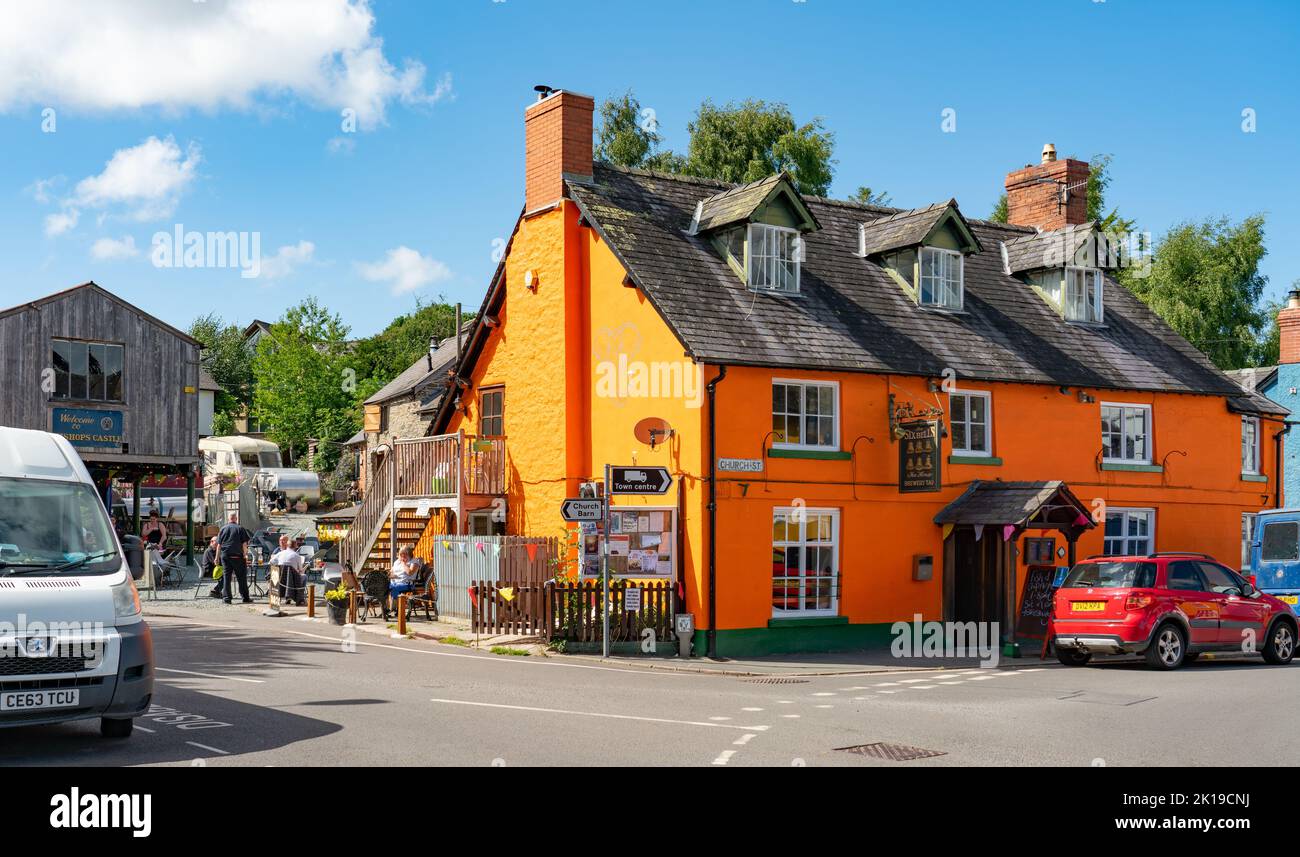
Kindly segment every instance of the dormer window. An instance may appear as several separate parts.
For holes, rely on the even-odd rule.
[[[921,252],[918,302],[922,305],[958,310],[962,309],[963,297],[963,274],[964,260],[961,252],[932,247],[922,247]]]
[[[748,244],[746,256],[746,280],[750,290],[798,293],[802,250],[802,242],[799,231],[795,229],[759,223],[751,223],[748,227]]]
[[[1103,283],[1100,270],[1089,268],[1072,268],[1065,268],[1064,287],[1064,316],[1066,320],[1091,323],[1101,323],[1103,319],[1103,310],[1102,297]]]

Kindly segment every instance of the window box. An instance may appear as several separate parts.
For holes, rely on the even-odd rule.
[[[772,628],[798,627],[800,628],[845,625],[849,624],[848,617],[840,616],[812,616],[808,617],[789,617],[773,618],[768,620],[767,627]]]
[[[1001,466],[1003,463],[1003,459],[999,457],[980,455],[954,454],[949,456],[948,461],[949,464],[961,464],[995,466]]]
[[[1240,478],[1244,481],[1262,483],[1267,483],[1269,480],[1266,475],[1255,473],[1242,473]]]
[[[817,460],[852,460],[852,453],[847,451],[774,447],[767,451],[768,457],[775,458]]]
[[[1102,462],[1101,467],[1102,471],[1116,471],[1139,472],[1162,473],[1164,468],[1160,465],[1144,464],[1133,464],[1122,462],[1115,462],[1107,460]]]

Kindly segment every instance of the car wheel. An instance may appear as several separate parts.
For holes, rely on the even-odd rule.
[[[1148,665],[1161,670],[1173,670],[1182,665],[1186,656],[1186,636],[1176,624],[1168,623],[1159,627],[1145,654]]]
[[[1057,649],[1057,655],[1058,659],[1063,665],[1075,667],[1087,665],[1091,658],[1091,654],[1086,652],[1081,652],[1076,649]]]
[[[116,718],[101,718],[101,722],[100,726],[101,736],[107,738],[127,738],[132,734],[134,722],[131,718],[120,719]]]
[[[1281,665],[1289,663],[1295,655],[1296,643],[1296,633],[1292,626],[1285,620],[1278,620],[1270,631],[1263,650],[1263,657],[1267,663]]]

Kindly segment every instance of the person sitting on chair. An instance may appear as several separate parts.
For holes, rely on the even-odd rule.
[[[413,552],[411,546],[403,546],[399,551],[398,559],[394,562],[389,574],[390,583],[389,588],[389,593],[395,611],[397,608],[399,595],[412,591],[415,586],[417,568],[414,563]]]
[[[301,555],[293,548],[287,535],[281,535],[279,541],[279,550],[270,558],[270,564],[279,568],[280,574],[280,593],[282,598],[301,606],[305,606],[305,584],[303,573],[304,561]]]

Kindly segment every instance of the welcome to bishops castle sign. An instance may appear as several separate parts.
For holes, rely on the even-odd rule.
[[[123,441],[123,415],[121,411],[113,411],[71,408],[54,408],[52,415],[52,432],[64,436],[72,446],[82,448],[119,448]]]

